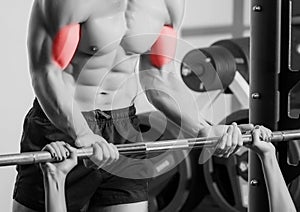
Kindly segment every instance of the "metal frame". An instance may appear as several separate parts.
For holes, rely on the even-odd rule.
[[[251,17],[251,50],[250,59],[251,63],[250,80],[250,92],[251,96],[250,105],[250,121],[255,124],[261,124],[265,125],[273,130],[288,129],[296,129],[300,127],[300,120],[289,117],[288,110],[289,102],[288,100],[289,92],[295,84],[299,82],[300,78],[300,71],[296,72],[289,69],[290,39],[290,29],[292,21],[291,8],[291,3],[295,0],[252,0],[251,5],[252,10]],[[250,173],[249,208],[249,212],[269,211],[268,198],[260,162],[255,153],[251,151],[250,156]],[[287,164],[287,158],[288,144],[276,144],[279,164],[287,184],[299,174],[300,164],[296,167],[292,167]]]
[[[280,71],[280,66],[281,16],[281,8],[282,0],[251,0],[251,22],[250,63],[250,92],[251,96],[250,101],[250,122],[254,124],[260,124],[264,125],[272,130],[276,130],[277,126],[279,105],[278,96],[278,74]],[[255,152],[250,151],[249,190],[249,212],[262,212],[269,211],[268,196],[260,160],[259,159]]]

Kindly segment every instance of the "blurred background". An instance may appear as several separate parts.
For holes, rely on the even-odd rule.
[[[27,28],[32,0],[21,1],[17,0],[2,1],[0,9],[0,24],[1,28],[0,43],[1,48],[0,53],[1,67],[2,76],[0,79],[0,90],[1,104],[0,115],[1,119],[0,126],[0,154],[14,153],[19,151],[19,145],[22,129],[23,119],[31,105],[34,97],[29,75],[26,47]],[[249,20],[250,4],[248,0],[186,0],[186,10],[181,32],[181,38],[190,46],[180,53],[183,55],[194,48],[208,47],[213,43],[219,40],[244,37],[249,35]],[[16,172],[15,167],[0,167],[0,205],[1,211],[11,211],[13,184],[15,180]],[[138,112],[144,112],[150,110],[151,107],[143,100],[138,100]],[[232,111],[237,110],[232,107],[240,108],[247,107],[247,105],[237,104],[234,107],[229,102],[227,111]],[[218,122],[227,115],[223,113],[223,116],[218,116],[211,122]],[[199,94],[195,92],[196,98],[201,98]]]

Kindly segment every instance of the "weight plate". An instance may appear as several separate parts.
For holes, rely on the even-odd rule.
[[[187,153],[187,151],[177,151],[173,152],[167,152],[153,155],[149,155],[150,164],[153,164],[152,171],[153,175],[149,183],[149,194],[148,199],[150,212],[173,212],[181,210],[189,196],[192,179],[192,167],[190,157]],[[152,112],[139,115],[140,127],[143,133],[143,137],[145,141],[164,140],[178,138],[180,128],[170,122],[163,124],[161,123],[167,121],[157,112]]]
[[[248,184],[247,180],[248,166],[248,152],[246,148],[241,148],[241,150],[228,158],[229,159],[224,158],[212,157],[203,167],[204,171],[204,175],[208,188],[208,189],[216,203],[223,209],[229,212],[246,212],[248,204]],[[248,123],[248,109],[235,112],[228,116],[222,123],[228,123],[237,122],[237,124]]]
[[[216,42],[211,45],[214,46],[222,46],[230,51],[233,56],[234,56],[237,69],[247,82],[249,82],[249,66],[250,62],[249,58],[250,52],[250,40],[249,36],[244,38],[240,38],[227,40],[221,40]]]

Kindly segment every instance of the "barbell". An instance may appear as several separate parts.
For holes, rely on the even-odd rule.
[[[169,140],[154,142],[148,142],[128,144],[120,144],[116,146],[120,154],[124,155],[141,154],[155,153],[167,151],[184,150],[194,149],[206,147],[211,147],[215,145],[219,141],[220,137],[201,137],[199,138],[193,138],[173,140]],[[34,152],[28,152],[13,154],[0,155],[0,166],[20,165],[35,164],[33,163],[51,162],[55,161],[55,160],[48,151],[38,151]],[[279,131],[273,132],[271,138],[271,142],[279,142],[300,139],[300,130],[288,130],[284,131]],[[86,148],[82,148],[77,150],[77,154],[79,159],[89,158],[93,153],[92,147],[88,147]],[[242,137],[244,145],[248,145],[252,143],[252,138],[251,134],[243,134]]]

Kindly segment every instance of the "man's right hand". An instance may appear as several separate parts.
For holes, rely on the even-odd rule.
[[[98,135],[91,133],[78,137],[76,140],[74,144],[78,147],[88,147],[92,146],[93,148],[93,154],[89,159],[85,159],[84,162],[85,166],[89,168],[93,168],[98,169],[103,167],[108,166],[119,159],[119,153],[116,146],[112,143],[108,143],[104,138]]]

